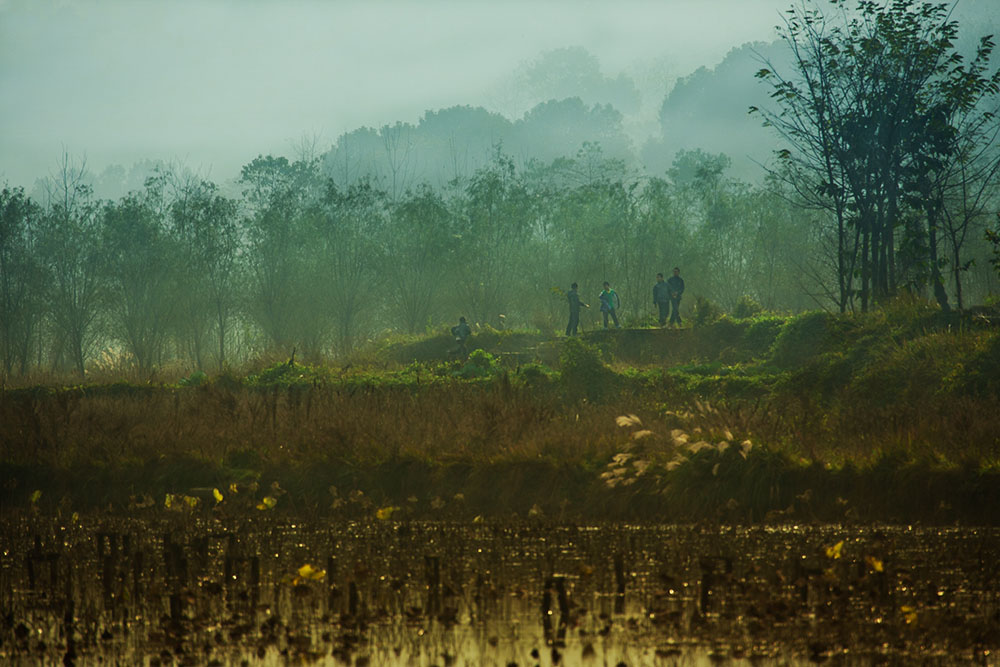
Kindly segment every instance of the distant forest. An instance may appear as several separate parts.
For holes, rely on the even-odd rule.
[[[626,77],[608,78],[583,48],[549,52],[516,79],[527,99],[553,92],[516,120],[481,108],[459,107],[427,112],[417,124],[400,123],[344,133],[328,150],[304,140],[293,156],[258,155],[234,179],[216,183],[180,165],[147,163],[90,173],[84,161],[65,155],[53,174],[28,188],[6,184],[0,194],[0,350],[5,378],[40,371],[84,373],[96,365],[130,365],[146,371],[171,363],[206,370],[297,350],[303,360],[330,358],[387,335],[437,332],[463,315],[480,327],[558,330],[564,325],[568,284],[579,281],[582,300],[593,302],[605,279],[620,293],[625,326],[654,324],[651,290],[656,273],[679,266],[689,288],[681,311],[864,310],[903,291],[936,300],[944,308],[964,308],[1000,294],[989,233],[997,220],[996,78],[989,66],[992,47],[933,12],[911,24],[909,14],[880,10],[888,21],[842,25],[842,47],[883,39],[877,54],[827,50],[809,21],[790,18],[781,41],[735,48],[715,70],[701,69],[672,86],[655,119],[643,121],[638,87]],[[837,59],[840,70],[818,96],[803,84]],[[874,80],[866,62],[905,72],[862,90],[855,84]],[[658,126],[653,138],[635,146],[642,123]],[[596,307],[584,329],[597,324]]]

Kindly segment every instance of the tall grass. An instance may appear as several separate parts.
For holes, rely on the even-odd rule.
[[[316,503],[328,504],[327,486],[377,493],[397,505],[414,494],[424,500],[446,489],[484,512],[493,503],[522,512],[530,499],[564,507],[571,497],[579,510],[662,517],[695,512],[760,519],[771,510],[793,507],[818,513],[819,500],[807,505],[794,499],[812,488],[829,490],[822,502],[829,517],[843,511],[836,496],[880,493],[875,477],[897,481],[881,492],[911,493],[918,479],[941,491],[943,476],[963,474],[967,489],[979,488],[981,475],[995,475],[1000,457],[1000,334],[944,319],[920,305],[905,304],[894,311],[854,317],[814,313],[793,317],[757,314],[742,320],[724,317],[698,330],[615,332],[557,344],[535,335],[489,334],[490,351],[476,351],[466,359],[411,361],[402,347],[381,348],[345,367],[309,366],[286,360],[210,377],[200,374],[65,387],[50,383],[0,391],[0,438],[5,498],[27,498],[31,487],[58,478],[63,486],[52,494],[143,494],[251,480],[297,486]],[[646,358],[661,351],[655,363],[631,364],[614,355],[625,348]],[[635,414],[641,437],[620,427],[616,418]],[[449,341],[414,341],[417,358]],[[735,444],[752,442],[752,454],[734,459]],[[714,451],[686,451],[687,443],[705,441]],[[886,478],[886,466],[900,473]]]

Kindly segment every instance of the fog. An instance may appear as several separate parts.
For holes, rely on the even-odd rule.
[[[0,0],[0,180],[25,185],[54,171],[63,153],[86,161],[91,171],[148,159],[179,162],[215,179],[227,180],[258,153],[292,154],[305,138],[326,149],[342,134],[363,126],[417,121],[424,112],[459,105],[481,106],[514,119],[538,102],[517,85],[516,73],[548,50],[581,46],[598,59],[605,77],[631,77],[642,97],[628,127],[638,147],[655,129],[654,117],[673,81],[700,67],[716,65],[731,48],[753,40],[770,40],[788,0],[669,0],[658,2],[336,2],[154,2]]]

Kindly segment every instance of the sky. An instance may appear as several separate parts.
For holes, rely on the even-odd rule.
[[[750,41],[774,39],[775,27],[791,0],[572,0],[568,1],[390,0],[0,0],[0,183],[29,186],[38,178],[55,172],[64,154],[96,173],[112,163],[127,166],[148,158],[183,164],[216,181],[231,178],[259,153],[293,155],[302,142],[316,140],[323,150],[345,131],[400,121],[416,123],[425,111],[460,105],[482,106],[506,113],[502,86],[518,67],[557,47],[582,46],[598,57],[606,75],[631,74],[646,91],[646,104],[658,106],[671,82],[702,65],[716,65],[730,49]]]
[[[582,45],[599,58],[606,75],[654,67],[671,80],[702,65],[718,62],[733,45],[771,37],[785,0],[707,0],[523,2],[344,0],[282,1],[0,0],[0,182],[26,186],[55,170],[64,154],[98,172],[110,163],[128,166],[145,158],[179,162],[215,179],[231,178],[259,152],[292,155],[303,140],[317,140],[324,149],[345,131],[399,121],[416,123],[426,110],[461,105],[482,106],[503,112],[502,84],[519,66],[552,49]]]

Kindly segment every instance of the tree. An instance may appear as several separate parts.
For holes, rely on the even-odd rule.
[[[303,341],[303,327],[310,328],[315,308],[310,296],[301,290],[310,240],[307,236],[307,211],[314,206],[320,192],[317,166],[315,162],[289,162],[285,157],[259,156],[241,170],[241,180],[246,207],[243,228],[247,244],[248,292],[248,311],[272,346],[289,353]]]
[[[458,274],[464,303],[475,319],[482,323],[496,322],[512,303],[511,295],[512,279],[521,264],[523,247],[530,231],[532,211],[530,196],[511,159],[497,146],[493,161],[488,165],[477,170],[462,193],[460,204],[462,226],[459,236]]]
[[[85,164],[74,164],[65,154],[59,172],[46,182],[48,204],[41,220],[39,240],[39,256],[49,284],[46,294],[54,337],[52,354],[54,366],[62,366],[65,354],[81,378],[85,375],[86,364],[97,335],[96,327],[104,293],[103,276],[106,263],[101,241],[99,213],[101,205],[94,199],[91,188],[84,184],[86,173]]]
[[[316,227],[316,252],[312,264],[316,285],[320,286],[322,297],[317,296],[317,303],[324,304],[333,323],[337,345],[341,352],[351,351],[363,317],[379,299],[380,286],[384,285],[381,260],[385,251],[385,232],[387,225],[387,193],[375,187],[370,180],[362,180],[341,191],[332,180],[328,180],[314,219]]]
[[[862,311],[874,300],[891,294],[914,261],[924,264],[943,308],[948,306],[940,280],[937,235],[940,202],[935,203],[929,187],[952,154],[957,127],[954,111],[977,108],[986,98],[996,94],[996,75],[986,77],[985,66],[992,48],[986,39],[968,67],[953,45],[959,28],[950,18],[948,6],[905,0],[888,2],[860,1],[854,14],[847,11],[845,0],[830,0],[830,15],[814,7],[817,0],[806,0],[789,11],[781,34],[793,54],[793,75],[781,75],[769,61],[757,76],[770,84],[778,110],[753,109],[790,145],[778,152],[781,166],[773,171],[791,185],[807,205],[826,208],[835,215],[840,309],[846,309],[858,294]]]
[[[183,265],[186,269],[180,279],[183,284],[185,320],[194,358],[199,368],[204,367],[201,343],[207,329],[214,328],[216,361],[219,368],[224,368],[227,361],[227,343],[239,298],[241,279],[240,249],[238,219],[239,209],[237,201],[222,195],[214,183],[203,180],[191,180],[180,186],[170,208],[172,232],[178,243]]]
[[[1000,214],[997,214],[994,229],[986,229],[984,233],[985,240],[989,243],[992,256],[989,261],[996,271],[997,275],[1000,276]]]
[[[29,364],[32,344],[38,336],[43,314],[44,275],[38,261],[37,250],[40,209],[24,192],[23,188],[10,188],[5,185],[0,192],[0,359],[5,376],[10,375],[16,365],[20,374],[25,374]]]
[[[394,208],[389,222],[390,228],[387,235],[387,253],[393,260],[385,263],[388,295],[394,311],[399,314],[402,325],[408,333],[418,333],[429,323],[435,301],[447,285],[445,279],[454,262],[455,238],[454,218],[442,195],[425,185],[406,195]]]
[[[144,191],[131,193],[117,201],[106,204],[102,213],[103,229],[103,245],[106,255],[106,281],[112,329],[116,338],[124,344],[139,369],[148,371],[162,362],[163,349],[175,320],[180,299],[176,283],[181,259],[176,246],[168,236],[163,215],[163,178],[153,177],[148,180]]]

